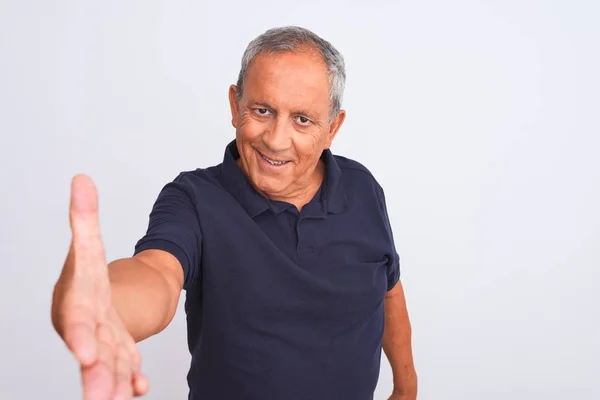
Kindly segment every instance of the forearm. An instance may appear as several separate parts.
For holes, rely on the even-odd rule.
[[[175,313],[179,298],[180,288],[176,288],[177,282],[170,282],[168,278],[156,268],[136,258],[125,258],[114,261],[109,264],[109,277],[111,284],[112,303],[128,331],[137,342],[145,339],[165,329],[172,319]]]
[[[417,377],[413,360],[411,338],[412,332],[403,290],[400,281],[387,295],[384,303],[385,315],[385,327],[383,337],[383,349],[390,363],[393,372],[394,388],[394,393],[405,396],[406,399],[416,399],[417,391]]]

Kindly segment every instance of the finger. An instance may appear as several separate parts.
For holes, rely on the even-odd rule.
[[[129,334],[125,340],[125,345],[129,355],[131,364],[131,368],[134,373],[140,372],[141,366],[141,359],[139,351],[133,338]]]
[[[122,343],[117,348],[115,364],[115,390],[113,396],[114,399],[123,400],[129,400],[133,396],[132,379],[132,371],[129,352],[124,343]]]
[[[78,323],[65,327],[64,340],[70,350],[74,355],[79,363],[83,366],[89,366],[95,363],[98,357],[98,348],[95,336],[93,331],[87,323]]]
[[[80,174],[74,177],[71,184],[70,221],[73,237],[73,244],[76,263],[83,263],[84,265],[97,264],[104,264],[104,251],[100,236],[99,220],[98,213],[98,196],[96,188],[93,182],[88,176]]]
[[[97,329],[96,334],[98,345],[98,354],[97,361],[89,367],[82,367],[82,374],[84,397],[85,400],[103,400],[110,399],[114,391],[115,381],[115,363],[116,355],[114,341],[110,331],[105,325],[101,324]]]
[[[141,359],[139,351],[133,339],[129,336],[128,343],[128,348],[130,356],[132,371],[132,383],[135,396],[142,396],[147,393],[149,384],[147,378],[141,372]]]
[[[138,373],[133,375],[133,384],[134,394],[136,397],[141,396],[143,396],[147,394],[149,390],[149,383],[147,377],[141,373]]]
[[[132,337],[128,335],[126,342],[129,353],[129,357],[131,364],[132,378],[131,383],[133,387],[133,392],[134,396],[141,396],[145,395],[148,391],[148,379],[141,372],[141,361],[140,352],[137,347]]]
[[[67,314],[58,318],[63,321],[63,339],[70,350],[82,366],[89,366],[97,361],[98,353],[98,344],[96,338],[96,321],[93,312],[82,306],[77,307],[73,306],[68,308],[68,312],[62,311]]]

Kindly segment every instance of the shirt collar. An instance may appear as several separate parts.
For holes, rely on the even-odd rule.
[[[227,191],[231,193],[248,213],[253,218],[269,209],[275,214],[279,214],[293,205],[279,201],[271,201],[256,191],[236,163],[240,154],[235,139],[226,146],[223,162],[221,168],[220,180]],[[341,213],[347,208],[347,200],[341,180],[342,172],[333,154],[328,148],[321,154],[326,166],[325,178],[321,187],[313,200],[303,208],[310,217],[324,217],[329,213]]]
[[[347,199],[342,180],[342,171],[330,149],[326,149],[323,153],[322,158],[324,160],[326,167],[326,174],[324,184],[322,188],[324,191],[323,196],[325,212],[337,214],[346,210],[347,206]]]

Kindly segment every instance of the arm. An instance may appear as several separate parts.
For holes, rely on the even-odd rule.
[[[113,261],[108,267],[112,302],[125,327],[137,343],[165,329],[174,317],[182,289],[188,288],[195,279],[200,258],[201,233],[193,200],[194,194],[189,185],[181,181],[182,173],[177,178],[162,189],[152,209],[146,234],[136,243],[134,257]]]
[[[112,303],[127,330],[136,342],[143,340],[164,330],[174,317],[183,285],[183,270],[177,258],[165,251],[157,250],[145,250],[133,257],[116,260],[109,264],[108,268]]]
[[[383,337],[383,348],[392,368],[394,383],[394,392],[390,399],[399,400],[415,400],[417,395],[417,377],[413,361],[411,341],[411,326],[406,305],[403,288],[399,280],[396,285],[387,294],[384,301],[385,317],[385,325]]]
[[[200,232],[189,191],[185,184],[174,182],[164,188],[154,206],[147,235],[136,244],[136,255],[106,264],[104,247],[100,236],[97,192],[93,181],[85,175],[77,175],[72,180],[69,216],[72,233],[71,244],[60,275],[54,287],[51,311],[52,325],[80,364],[84,397],[121,398],[144,395],[148,390],[148,381],[141,372],[140,355],[135,343],[163,330],[174,316],[181,289],[193,282],[199,259]]]

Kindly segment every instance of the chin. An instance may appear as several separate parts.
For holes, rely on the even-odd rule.
[[[274,195],[283,192],[287,186],[287,182],[281,179],[271,178],[270,177],[258,176],[255,182],[255,185],[262,193]]]

